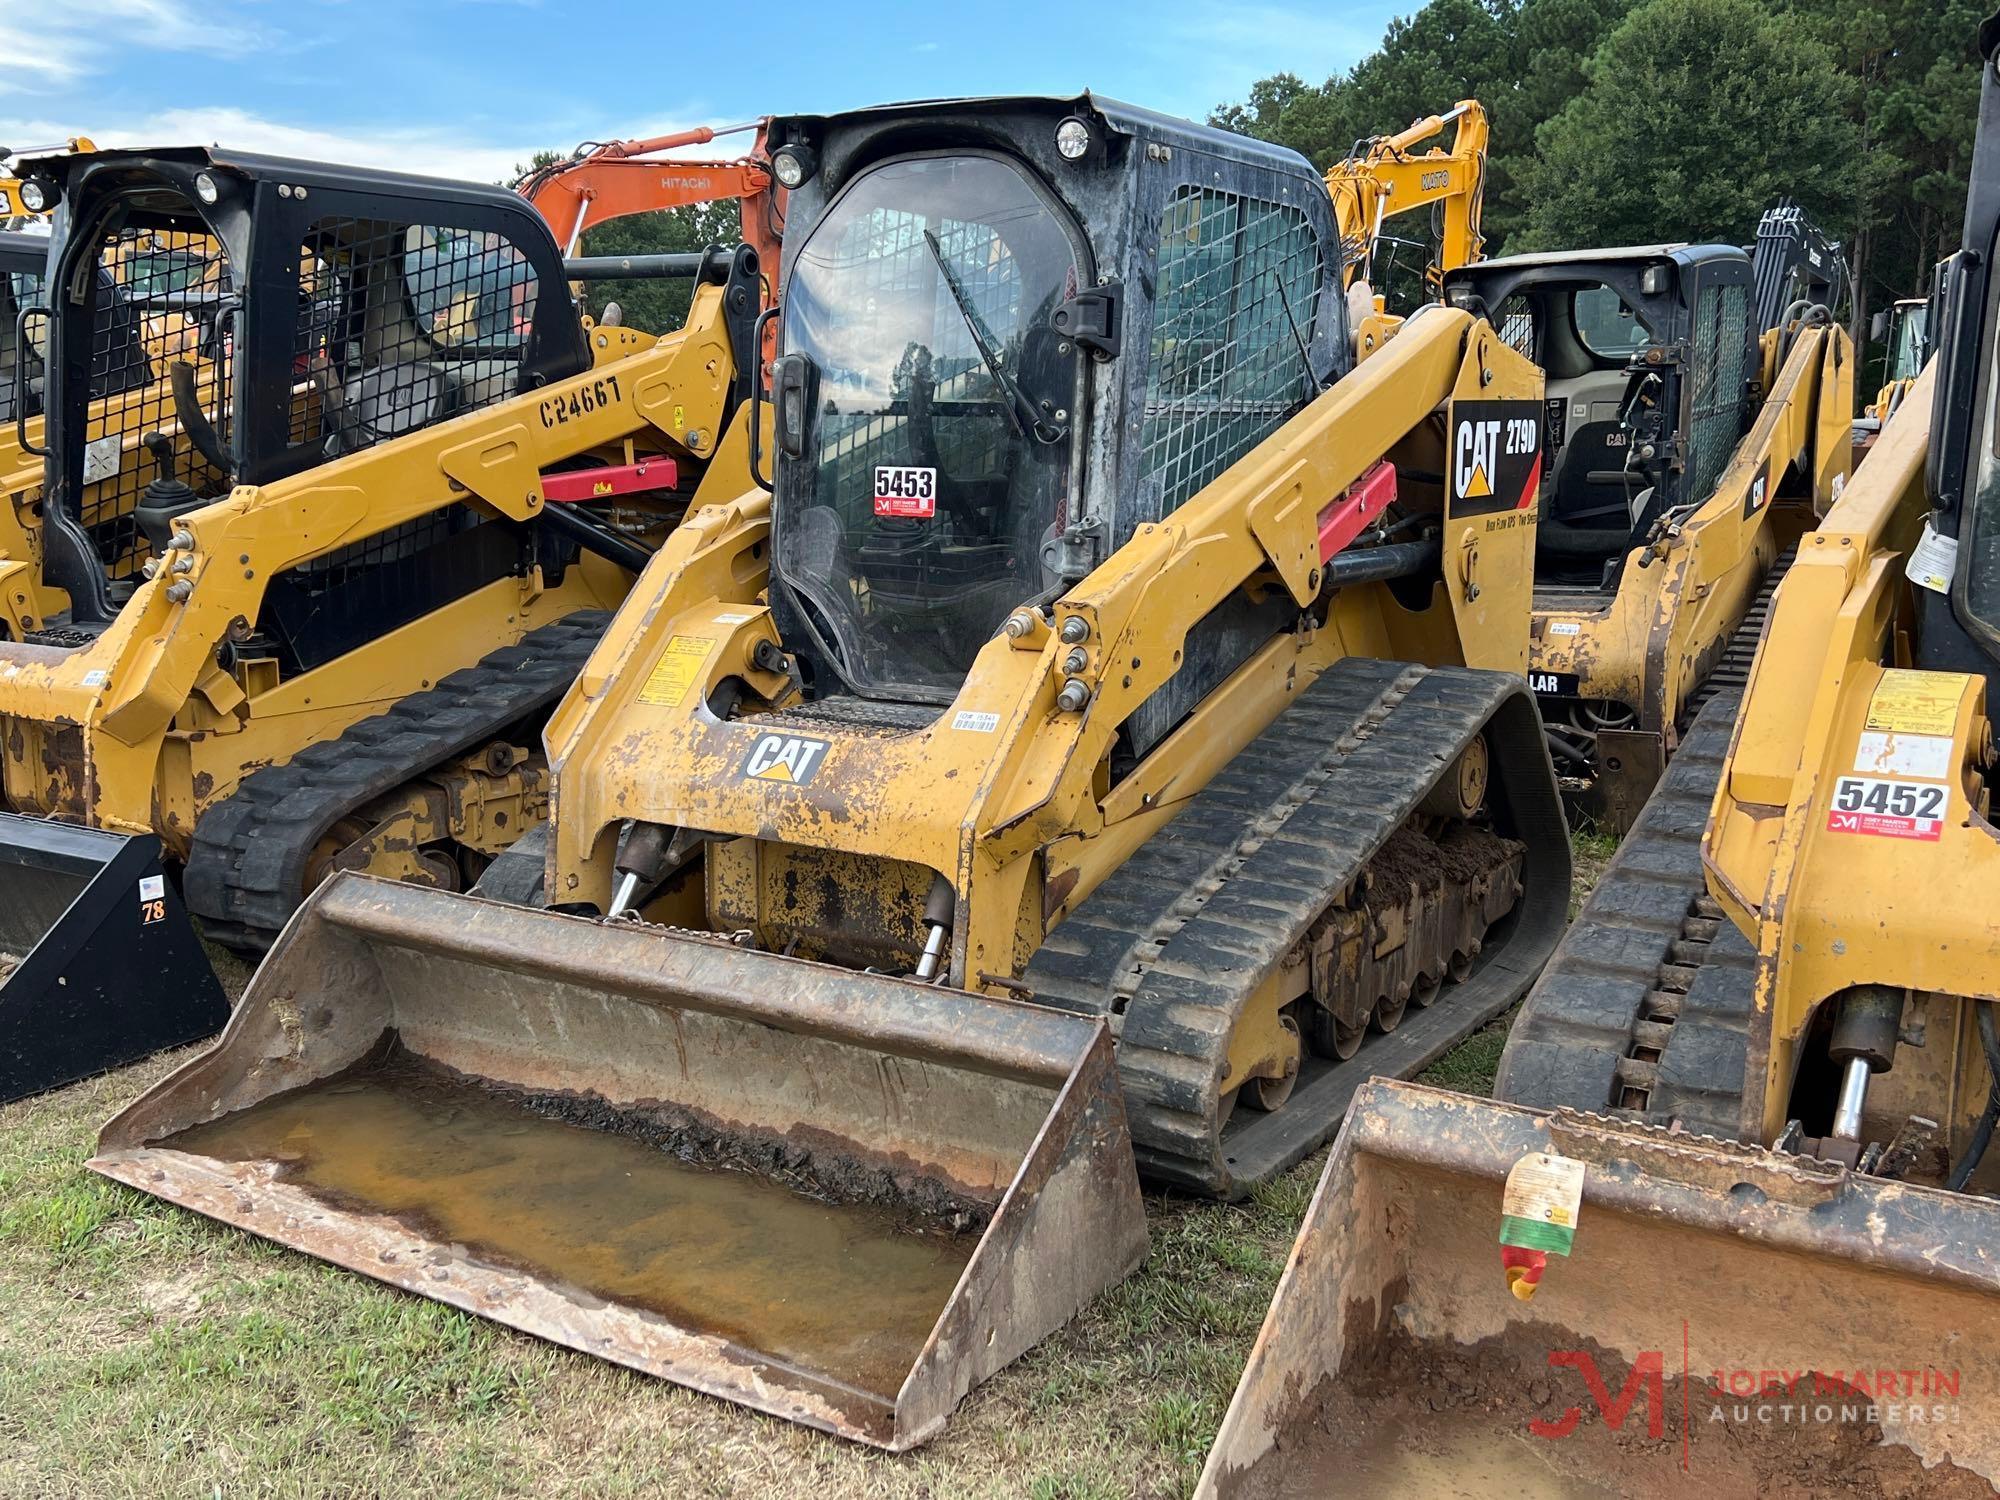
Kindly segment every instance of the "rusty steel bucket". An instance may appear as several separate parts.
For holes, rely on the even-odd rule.
[[[1039,1341],[1143,1260],[1147,1233],[1108,1033],[1100,1021],[736,947],[721,938],[531,910],[343,873],[311,895],[266,959],[220,1040],[108,1123],[91,1167],[121,1182],[357,1271],[624,1365],[853,1439],[900,1451],[933,1436],[967,1390]]]
[[[1923,1494],[1927,1497],[1987,1495],[2000,1465],[2000,1202],[1861,1176],[1844,1167],[1624,1121],[1505,1104],[1379,1079],[1358,1090],[1199,1483],[1198,1496],[1381,1495]],[[1570,1254],[1553,1255],[1530,1301],[1511,1293],[1500,1259],[1501,1191],[1510,1168],[1530,1153],[1552,1153],[1584,1162],[1584,1194]]]

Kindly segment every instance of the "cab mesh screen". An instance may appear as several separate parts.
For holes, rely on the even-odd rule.
[[[1310,340],[1322,267],[1318,242],[1305,215],[1294,208],[1209,189],[1183,188],[1170,200],[1163,213],[1155,311],[1141,431],[1142,477],[1161,486],[1160,515],[1172,512],[1295,414],[1314,389],[1301,343]]]
[[[295,389],[291,412],[291,441],[337,457],[507,398],[516,392],[522,352],[533,323],[538,284],[523,254],[497,235],[405,222],[329,217],[312,224],[301,245],[301,285],[294,346]],[[453,505],[422,516],[309,562],[293,571],[317,592],[350,587],[388,563],[404,562],[477,522],[471,510]]]
[[[157,432],[173,441],[177,474],[204,494],[220,480],[183,435],[170,384],[171,366],[184,362],[195,372],[197,401],[226,444],[229,430],[226,399],[234,345],[222,311],[231,278],[224,251],[192,212],[185,227],[125,230],[107,235],[100,245],[92,299],[89,386],[92,399],[85,435],[78,514],[111,578],[137,574],[148,550],[132,514],[158,467],[141,440]]]
[[[1708,498],[1742,435],[1749,353],[1749,289],[1739,284],[1704,290],[1697,304],[1693,341],[1690,458],[1686,501],[1698,505]]]
[[[498,235],[409,222],[327,217],[309,227],[300,249],[301,281],[294,342],[294,376],[301,377],[292,408],[291,441],[349,453],[506,398],[517,390],[520,361],[534,315],[538,284],[524,255]]]
[[[850,527],[871,529],[882,556],[876,560],[885,587],[896,588],[898,542],[907,543],[907,586],[920,588],[920,574],[943,568],[977,572],[987,560],[961,547],[945,554],[921,544],[939,528],[908,522],[871,522],[875,465],[910,461],[903,430],[911,419],[910,396],[920,392],[935,442],[939,469],[961,483],[1004,486],[1008,454],[1004,426],[991,419],[997,395],[965,318],[956,310],[923,237],[926,226],[937,236],[940,252],[955,269],[973,313],[989,329],[1014,329],[1021,320],[1021,269],[993,225],[940,218],[931,223],[917,214],[878,208],[853,223],[836,247],[843,267],[855,268],[884,308],[920,300],[928,311],[914,326],[924,337],[911,343],[896,386],[903,399],[891,411],[822,417],[821,486]],[[976,534],[960,541],[977,544],[992,538]]]

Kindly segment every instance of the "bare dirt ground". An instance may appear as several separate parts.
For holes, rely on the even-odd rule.
[[[0,1110],[0,1495],[20,1500],[78,1496],[300,1496],[425,1493],[458,1496],[815,1496],[815,1500],[1002,1495],[1058,1500],[1185,1495],[1191,1488],[1258,1328],[1322,1165],[1318,1155],[1236,1207],[1150,1196],[1151,1254],[1144,1268],[1052,1338],[972,1394],[937,1442],[895,1459],[633,1374],[351,1275],[105,1181],[82,1169],[102,1121],[188,1054],[167,1056]],[[1448,1087],[1485,1092],[1506,1036],[1504,1019],[1464,1043],[1425,1076]],[[1579,841],[1579,894],[1601,868],[1603,851]],[[245,971],[232,964],[224,978],[239,989]]]

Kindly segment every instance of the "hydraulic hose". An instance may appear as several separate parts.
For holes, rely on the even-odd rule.
[[[2000,1029],[1996,1029],[1994,1002],[1979,1001],[1976,1020],[1989,1071],[1989,1098],[1964,1152],[1952,1169],[1946,1185],[1952,1191],[1963,1191],[1987,1150],[2000,1115]]]

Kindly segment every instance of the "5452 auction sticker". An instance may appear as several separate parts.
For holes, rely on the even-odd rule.
[[[1843,776],[1837,780],[1826,826],[1830,831],[1926,841],[1938,841],[1948,802],[1947,786],[1864,776]]]

